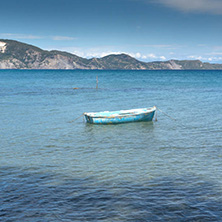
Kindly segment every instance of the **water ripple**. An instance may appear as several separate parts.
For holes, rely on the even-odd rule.
[[[35,167],[35,171],[26,169],[26,171],[15,167],[2,167],[0,175],[4,180],[0,182],[0,193],[1,197],[0,204],[0,217],[2,221],[8,220],[37,221],[96,221],[100,220],[105,221],[177,221],[219,221],[222,216],[222,193],[217,191],[215,185],[211,182],[202,180],[195,176],[171,177],[162,177],[151,180],[144,181],[144,183],[122,181],[117,183],[109,183],[96,180],[96,178],[70,178],[61,174],[55,175],[43,172]],[[60,183],[53,184],[59,179]],[[218,196],[220,200],[214,199]]]

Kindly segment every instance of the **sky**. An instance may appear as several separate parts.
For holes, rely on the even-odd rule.
[[[59,50],[69,52],[85,58],[102,57],[111,54],[116,54],[125,53],[130,55],[141,61],[163,61],[173,59],[183,60],[186,59],[198,59],[204,62],[217,63],[222,63],[222,0],[6,0],[0,0],[0,6],[1,10],[0,17],[0,39],[11,39],[34,45],[45,50]]]

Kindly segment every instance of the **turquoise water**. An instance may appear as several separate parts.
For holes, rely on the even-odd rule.
[[[0,213],[0,221],[187,221],[222,221],[222,71],[60,71],[0,70]],[[158,122],[133,123],[114,125],[94,125],[86,124],[81,116],[83,112],[128,109],[150,107],[155,105],[176,120],[176,122],[159,111],[157,115]],[[95,90],[97,74],[99,81],[99,89]]]

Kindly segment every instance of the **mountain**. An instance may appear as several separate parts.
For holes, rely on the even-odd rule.
[[[176,69],[176,70],[215,69],[222,69],[222,64],[216,64],[204,63],[198,60],[172,60],[166,61],[148,62],[148,63],[140,61],[126,54],[114,55],[110,55],[100,58],[94,58],[90,59],[82,58],[73,54],[65,52],[55,50],[49,51],[43,50],[37,47],[17,41],[4,39],[0,39],[0,69],[90,69],[113,70],[162,70],[160,69],[169,70]]]
[[[81,69],[92,68],[87,66],[88,60],[66,52],[56,51],[57,50],[49,51],[43,50],[37,47],[23,43],[11,40],[0,40],[0,68],[3,69]]]

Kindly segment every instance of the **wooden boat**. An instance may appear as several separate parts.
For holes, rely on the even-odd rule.
[[[156,108],[155,106],[151,108],[148,108],[134,109],[128,110],[112,111],[94,112],[88,113],[84,113],[85,118],[87,123],[96,124],[115,124],[132,122],[147,121],[152,121],[153,118],[156,110]]]

